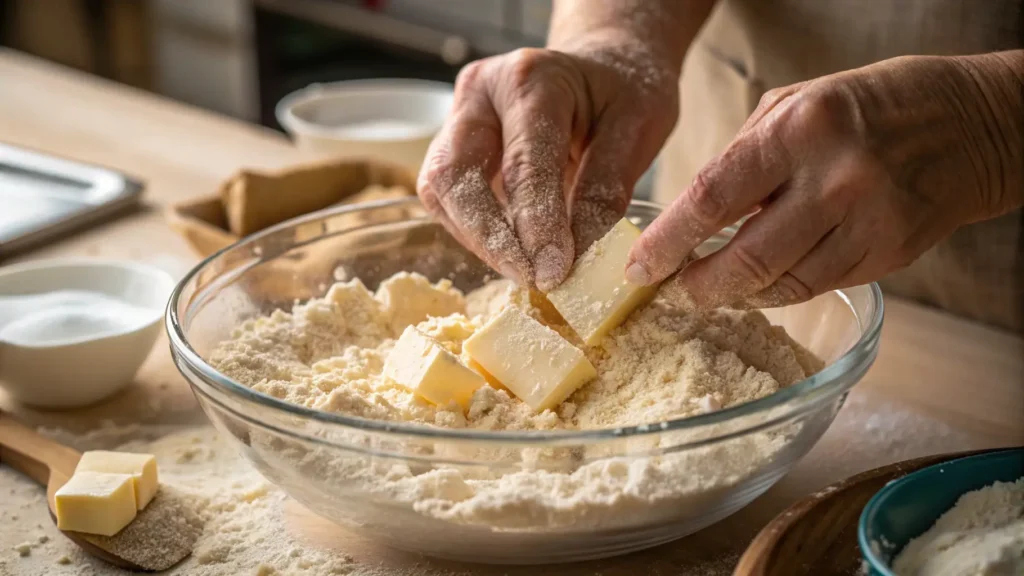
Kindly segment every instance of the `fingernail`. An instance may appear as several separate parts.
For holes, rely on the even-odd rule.
[[[644,286],[648,285],[651,279],[650,274],[644,266],[638,262],[634,262],[627,267],[625,274],[626,280],[630,283],[635,285]]]
[[[522,278],[515,266],[510,262],[504,262],[499,265],[498,269],[501,274],[507,278],[512,280],[518,284],[522,284]]]
[[[557,287],[564,279],[566,271],[566,259],[564,253],[553,244],[549,244],[537,252],[534,258],[535,280],[537,287],[542,291],[548,291]]]

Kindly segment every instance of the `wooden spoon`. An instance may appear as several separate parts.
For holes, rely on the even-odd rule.
[[[863,509],[871,498],[889,482],[932,465],[956,459],[1005,449],[1006,448],[934,455],[896,463],[865,472],[834,484],[798,502],[777,516],[757,535],[741,558],[733,576],[814,576],[822,574],[855,574],[859,570],[862,558],[857,539],[858,522]]]
[[[73,473],[81,456],[79,452],[43,436],[16,421],[10,416],[0,411],[0,463],[8,465],[24,474],[47,488],[47,498],[51,519],[56,523],[55,493],[66,483]],[[69,531],[61,531],[71,540],[90,554],[113,565],[127,570],[147,571],[142,567],[121,557],[89,540],[87,535]]]

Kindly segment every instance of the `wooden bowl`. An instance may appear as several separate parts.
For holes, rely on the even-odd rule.
[[[774,518],[754,539],[741,558],[734,572],[734,576],[797,576],[848,575],[857,574],[862,564],[862,558],[857,539],[858,520],[864,507],[872,497],[888,483],[928,466],[959,458],[998,451],[1004,449],[991,449],[929,456],[896,463],[865,472],[831,485],[795,504]]]

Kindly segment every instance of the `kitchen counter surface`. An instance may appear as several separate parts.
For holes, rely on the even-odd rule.
[[[792,502],[846,476],[893,461],[940,452],[1024,444],[1024,339],[897,299],[887,299],[881,351],[874,367],[850,396],[837,421],[810,454],[783,480],[742,512],[701,533],[651,551],[570,568],[528,570],[533,574],[728,574],[750,539],[767,521]],[[0,52],[0,141],[123,170],[147,182],[143,209],[23,256],[19,260],[64,256],[91,256],[148,261],[179,275],[198,262],[184,242],[164,224],[162,209],[173,202],[213,191],[219,182],[241,167],[271,169],[310,159],[275,132],[188,107],[8,51]],[[0,407],[32,425],[58,426],[81,433],[109,420],[119,424],[188,424],[205,422],[184,380],[172,366],[165,339],[157,345],[130,388],[100,405],[70,412],[48,413],[16,405],[0,391]],[[329,544],[380,570],[422,560],[380,549],[319,521],[295,505],[288,515],[294,529],[307,532],[312,540]],[[14,546],[0,535],[0,556],[16,554]],[[487,570],[495,575],[519,570]]]

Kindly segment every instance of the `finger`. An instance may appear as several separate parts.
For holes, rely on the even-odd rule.
[[[738,137],[743,136],[749,136],[748,133],[758,126],[760,122],[778,109],[793,95],[805,87],[809,83],[805,81],[780,88],[770,90],[762,96],[757,107],[748,118],[738,133]],[[638,282],[643,281],[647,271],[643,269],[634,269],[634,280]],[[678,251],[668,257],[672,261],[682,253],[685,260],[692,252],[684,253],[681,247]],[[749,209],[736,217],[742,217],[753,210]],[[766,203],[770,197],[770,194],[761,200]]]
[[[798,92],[806,86],[809,81],[806,81],[795,84],[770,90],[764,93],[759,101],[758,105],[745,122],[737,134],[743,134],[757,125],[767,116],[782,105],[789,97]]]
[[[563,187],[564,171],[569,160],[570,140],[573,118],[573,108],[553,85],[537,85],[527,91],[523,90],[504,107],[498,103],[498,114],[503,126],[504,152],[501,173],[515,231],[533,266],[536,286],[544,292],[559,285],[567,275],[573,261],[574,251]]]
[[[838,157],[833,160],[824,176],[827,195],[823,204],[843,214],[842,220],[803,258],[772,284],[748,299],[751,304],[760,307],[775,307],[802,302],[831,290],[872,282],[909,262],[933,244],[927,241],[915,246],[902,246],[902,250],[878,250],[883,246],[901,246],[904,242],[906,228],[893,222],[893,214],[913,214],[917,205],[894,194],[864,195],[864,190],[876,190],[885,185],[885,179],[871,174],[872,166]]]
[[[866,260],[869,232],[855,229],[856,220],[848,218],[828,232],[812,250],[771,285],[746,299],[751,307],[770,308],[800,303],[833,289],[857,284],[846,284],[854,271],[861,267]]]
[[[837,203],[823,202],[819,183],[810,180],[784,186],[777,198],[745,222],[735,236],[720,250],[694,263],[672,279],[689,292],[701,308],[710,309],[735,302],[770,286],[814,248],[821,239],[842,220],[842,213]]]
[[[431,145],[418,182],[418,192],[426,206],[457,239],[493,268],[520,283],[529,284],[533,282],[532,268],[489,184],[500,166],[501,136],[500,122],[483,90],[457,89],[453,112]]]
[[[470,242],[464,237],[459,229],[446,214],[435,194],[421,195],[422,202],[427,210],[445,229],[459,244],[465,247],[470,247]]]
[[[631,249],[627,265],[627,277],[632,283],[645,285],[661,281],[676,271],[684,257],[710,236],[748,213],[787,180],[791,173],[791,159],[778,138],[769,130],[753,129],[736,139],[724,153],[706,165],[698,174],[694,181],[644,232]]]
[[[492,191],[485,174],[488,164],[468,164],[450,164],[440,171],[437,183],[437,198],[451,227],[456,230],[455,236],[483,260],[499,272],[521,284],[530,285],[534,282],[532,266],[527,256]]]
[[[623,109],[611,109],[603,117],[581,159],[570,195],[573,233],[577,256],[581,254],[595,241],[604,235],[626,212],[636,183],[649,167],[672,126],[668,125],[650,126],[638,122],[635,111]]]

